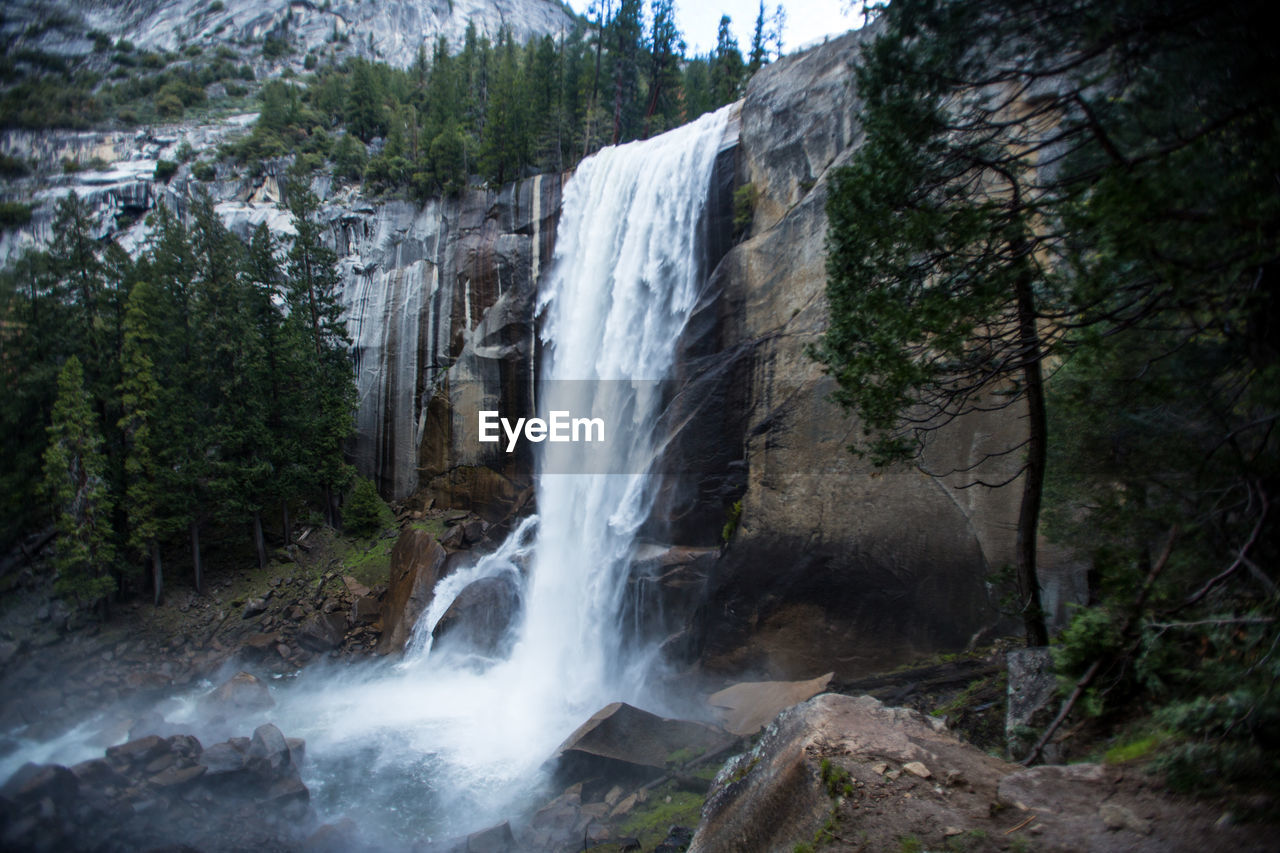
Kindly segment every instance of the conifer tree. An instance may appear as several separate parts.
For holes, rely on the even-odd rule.
[[[737,41],[731,31],[731,18],[727,15],[722,15],[718,26],[717,45],[711,59],[711,83],[714,101],[717,107],[736,100],[740,97],[744,70],[744,65]]]
[[[103,603],[115,584],[111,576],[115,561],[111,520],[113,502],[106,483],[101,433],[85,386],[83,366],[74,354],[67,361],[58,377],[58,394],[49,431],[49,444],[44,457],[44,491],[53,508],[57,535],[56,551],[53,563],[56,572],[55,591],[85,607]]]
[[[154,316],[157,294],[150,282],[142,281],[133,287],[128,300],[119,392],[124,413],[119,425],[126,442],[125,472],[126,476],[125,506],[129,530],[128,545],[135,554],[152,562],[153,602],[160,605],[164,589],[160,542],[163,531],[157,470],[156,436],[152,425],[158,411],[160,394],[152,358],[157,339]]]

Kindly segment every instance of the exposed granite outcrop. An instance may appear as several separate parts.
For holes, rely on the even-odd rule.
[[[840,678],[881,669],[936,650],[961,647],[976,633],[1001,618],[988,598],[987,574],[1011,561],[1019,489],[962,488],[964,476],[933,478],[910,467],[880,470],[846,451],[861,427],[828,399],[835,385],[805,351],[826,328],[825,200],[832,171],[848,161],[860,140],[853,67],[866,30],[780,60],[753,77],[742,108],[739,181],[754,187],[754,216],[744,239],[728,253],[714,274],[712,286],[718,293],[715,351],[733,363],[721,369],[746,388],[738,430],[742,509],[731,539],[710,580],[707,600],[690,625],[690,648],[708,671],[756,671],[770,678],[810,678],[834,668]],[[934,436],[925,458],[930,468],[942,472],[973,466],[985,453],[1016,443],[1020,428],[1015,412],[961,419]],[[978,470],[993,482],[1006,478],[1019,464],[1014,455],[986,463]],[[1048,572],[1047,606],[1063,606],[1057,578]],[[722,505],[728,516],[733,494]]]

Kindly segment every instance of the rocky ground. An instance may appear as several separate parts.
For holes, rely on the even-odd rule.
[[[423,851],[522,850],[680,851],[945,850],[1265,850],[1274,831],[1270,799],[1198,800],[1172,796],[1137,766],[1088,763],[1026,769],[1004,761],[1008,646],[1000,643],[975,653],[937,658],[858,680],[741,683],[707,697],[721,726],[660,718],[620,703],[601,710],[570,737],[554,757],[555,783],[544,807],[506,823]],[[156,713],[178,692],[197,696],[206,721],[271,704],[266,682],[314,663],[399,651],[433,584],[501,532],[466,512],[404,509],[383,535],[357,542],[336,538],[321,526],[301,529],[294,545],[278,550],[265,571],[214,548],[204,593],[196,594],[176,572],[162,606],[137,601],[116,607],[106,620],[85,619],[53,600],[31,569],[9,562],[0,631],[0,759],[12,766],[22,743],[56,738],[97,710],[89,735],[104,750],[86,761],[23,765],[0,787],[0,847],[21,850],[146,850],[180,843],[197,850],[359,850],[360,828],[349,821],[319,826],[299,773],[306,745],[269,724],[242,733],[226,727],[204,744]],[[486,588],[458,598],[458,612],[440,624],[480,625],[464,612],[473,597],[488,616],[506,596]],[[481,646],[503,636],[497,624],[466,638]]]

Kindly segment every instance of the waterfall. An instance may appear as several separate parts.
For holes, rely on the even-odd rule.
[[[319,701],[309,699],[299,721],[315,763],[376,740],[379,765],[397,765],[413,781],[403,796],[438,815],[433,823],[443,837],[480,828],[522,804],[543,763],[572,730],[603,705],[618,700],[652,706],[642,682],[652,649],[623,642],[623,600],[639,531],[655,500],[649,467],[659,449],[655,428],[663,401],[657,384],[670,374],[679,337],[699,297],[707,273],[701,236],[712,171],[729,112],[724,110],[653,139],[604,150],[582,162],[565,187],[555,251],[539,288],[543,353],[538,412],[560,409],[603,417],[609,428],[608,458],[602,461],[577,445],[537,445],[536,518],[526,519],[499,550],[440,582],[403,661],[392,673],[345,688],[328,678]],[[502,574],[523,578],[523,614],[508,658],[479,665],[432,648],[430,631],[468,582]],[[382,790],[376,797],[381,805],[397,797]]]
[[[542,355],[538,413],[561,409],[604,419],[609,433],[603,451],[573,444],[536,445],[536,509],[495,552],[443,578],[403,660],[345,667],[313,665],[273,690],[276,707],[228,719],[204,719],[194,692],[164,719],[186,732],[221,726],[210,742],[269,720],[308,743],[303,776],[322,821],[351,815],[370,849],[403,849],[419,842],[453,838],[491,825],[537,803],[545,763],[565,737],[604,705],[620,699],[661,712],[644,687],[652,649],[624,637],[637,622],[623,601],[640,531],[656,498],[650,468],[661,448],[657,428],[663,403],[660,384],[671,372],[678,342],[706,280],[703,228],[713,169],[729,114],[727,109],[650,140],[607,149],[583,161],[565,186],[554,256],[538,260]],[[406,406],[397,387],[418,359],[385,357],[419,336],[417,325],[435,284],[435,271],[422,258],[409,258],[395,276],[357,274],[346,296],[353,311],[370,322],[354,324],[364,385],[383,407]],[[469,582],[500,576],[520,590],[521,610],[502,660],[484,659],[432,647],[431,630]],[[403,452],[412,435],[385,435],[388,451]]]

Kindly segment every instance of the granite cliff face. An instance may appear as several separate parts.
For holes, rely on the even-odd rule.
[[[935,650],[959,647],[1000,619],[987,594],[987,574],[1012,561],[1019,492],[1017,484],[1003,489],[965,488],[961,475],[937,479],[910,468],[879,470],[845,450],[861,428],[828,399],[835,385],[804,351],[825,329],[825,198],[832,170],[847,162],[860,140],[852,68],[862,41],[871,36],[863,30],[770,65],[753,78],[743,104],[738,178],[755,189],[754,218],[745,239],[728,252],[712,279],[719,292],[714,350],[733,365],[725,371],[746,388],[735,428],[740,441],[741,513],[731,540],[709,575],[705,602],[689,626],[689,650],[708,671],[757,670],[770,677],[807,678],[835,668],[839,677],[884,668]],[[1016,414],[960,420],[934,438],[925,458],[934,472],[967,468],[1020,434]],[[1059,610],[1076,594],[1070,574],[1046,571],[1046,607]],[[978,469],[995,482],[1018,462],[1007,457]]]
[[[350,50],[403,68],[415,62],[420,46],[425,45],[429,55],[438,35],[443,35],[454,48],[461,45],[469,22],[492,40],[504,27],[522,44],[531,36],[556,35],[572,26],[571,12],[555,0],[378,0],[374,2],[287,0],[126,0],[120,3],[103,0],[17,0],[6,5],[2,28],[8,38],[31,32],[30,42],[42,50],[62,54],[88,54],[94,47],[89,31],[103,32],[114,39],[126,39],[142,49],[175,51],[186,44],[230,44],[260,41],[267,36],[288,36],[298,48],[286,63],[301,65],[303,54],[337,43],[350,44]]]

